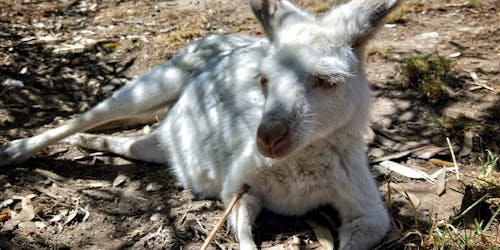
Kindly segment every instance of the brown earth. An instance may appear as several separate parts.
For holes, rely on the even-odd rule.
[[[457,214],[463,205],[465,188],[481,170],[478,157],[483,157],[486,149],[499,153],[500,83],[500,42],[498,1],[467,1],[413,1],[404,17],[395,24],[384,26],[367,49],[367,71],[374,93],[373,132],[370,137],[369,152],[371,159],[424,146],[448,147],[445,138],[449,137],[457,152],[466,147],[465,138],[472,139],[472,152],[465,151],[458,159],[463,175],[459,182],[453,174],[448,173],[446,194],[438,196],[432,184],[394,174],[378,176],[381,191],[389,202],[393,218],[404,230],[427,224],[430,218],[441,220]],[[188,42],[208,34],[240,32],[260,35],[258,24],[253,18],[245,1],[210,0],[196,1],[63,0],[59,1],[11,0],[0,2],[0,145],[14,139],[30,136],[55,126],[96,104],[130,79],[162,63]],[[50,249],[57,248],[112,249],[131,248],[198,249],[223,212],[220,201],[197,200],[189,191],[183,189],[164,166],[134,162],[112,155],[86,151],[69,145],[55,145],[22,164],[0,169],[0,201],[14,201],[8,205],[1,204],[0,223],[0,249]],[[417,55],[437,54],[451,57],[462,82],[448,89],[449,97],[437,101],[404,84],[399,67],[401,59]],[[279,216],[264,212],[257,221],[254,238],[264,247],[281,244],[296,235],[304,242],[315,242],[314,234],[304,219],[314,220],[318,212],[300,218]],[[439,168],[417,153],[430,153],[427,148],[392,160],[431,174]],[[8,224],[10,211],[18,212],[33,206],[34,217],[12,228]],[[214,247],[228,249],[237,247],[236,241],[226,226],[218,235]],[[300,0],[298,4],[313,11],[323,11],[335,1],[317,0]],[[443,150],[431,157],[451,162],[450,151]],[[22,203],[21,198],[34,193],[30,206]],[[143,128],[130,128],[127,132],[133,133]],[[390,184],[390,200],[387,191]]]

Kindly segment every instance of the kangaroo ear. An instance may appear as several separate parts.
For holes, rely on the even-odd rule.
[[[302,12],[301,10],[294,6],[291,0],[249,0],[249,3],[252,10],[257,19],[259,20],[265,31],[268,37],[272,40],[274,40],[277,30],[286,22],[293,20],[299,20],[307,16],[307,14]]]
[[[398,4],[399,0],[353,0],[332,10],[323,18],[323,22],[334,27],[338,27],[346,32],[345,36],[350,38],[353,47],[358,47],[363,45],[370,37],[378,27],[386,15],[390,13]]]

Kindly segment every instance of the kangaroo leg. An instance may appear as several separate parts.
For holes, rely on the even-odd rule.
[[[175,66],[171,61],[148,73],[124,86],[111,96],[80,116],[67,122],[61,126],[32,137],[13,141],[8,143],[0,148],[0,166],[22,161],[30,157],[47,146],[57,142],[66,137],[78,132],[84,131],[105,123],[115,120],[151,113],[157,111],[175,101],[180,94],[185,83],[186,72]]]
[[[87,131],[99,131],[120,128],[129,128],[137,125],[141,125],[153,123],[161,121],[166,115],[169,109],[168,104],[167,106],[159,109],[155,111],[149,111],[143,114],[131,117],[123,118],[111,121],[104,124],[99,125]]]
[[[161,146],[158,141],[156,134],[154,132],[149,134],[137,136],[124,137],[101,135],[82,133],[78,133],[62,140],[63,143],[67,143],[89,149],[100,151],[109,152],[129,158],[149,162],[161,163],[163,164],[167,163],[167,158],[166,151]]]
[[[249,193],[244,195],[235,206],[232,211],[230,217],[230,221],[234,229],[236,229],[236,234],[239,241],[241,250],[253,250],[257,249],[257,248],[252,235],[252,227],[261,209],[261,200]],[[225,200],[225,205],[229,204],[229,202]]]
[[[339,212],[342,223],[339,229],[339,237],[340,245],[339,249],[346,250],[359,250],[370,249],[382,240],[390,228],[390,220],[377,188],[369,172],[368,168],[356,169],[357,172],[350,176],[358,176],[346,181],[341,187],[337,189],[337,195],[334,203]]]

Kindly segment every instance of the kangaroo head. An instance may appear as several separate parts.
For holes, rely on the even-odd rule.
[[[297,8],[288,0],[251,0],[250,5],[255,15],[262,25],[271,44],[267,57],[261,62],[259,76],[266,98],[263,115],[257,133],[257,146],[262,155],[273,158],[282,158],[290,156],[300,148],[326,136],[332,135],[342,129],[343,133],[361,133],[366,125],[370,95],[368,85],[362,67],[362,48],[385,15],[397,4],[398,0],[355,0],[333,9],[320,18]]]

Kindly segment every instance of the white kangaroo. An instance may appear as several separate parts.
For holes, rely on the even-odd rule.
[[[369,171],[362,133],[368,125],[370,92],[363,68],[363,47],[381,21],[397,4],[398,0],[355,0],[332,9],[322,17],[317,17],[298,8],[287,0],[250,0],[250,7],[264,28],[267,38],[258,38],[241,35],[222,35],[210,36],[190,44],[163,65],[128,83],[110,97],[77,118],[70,120],[66,124],[33,137],[13,141],[0,148],[0,165],[8,165],[25,160],[47,146],[61,140],[88,148],[112,152],[129,158],[169,165],[185,188],[205,197],[218,197],[228,206],[233,194],[246,184],[251,188],[232,210],[230,220],[240,242],[240,249],[256,249],[252,234],[252,225],[262,207],[280,214],[301,215],[321,205],[331,205],[338,210],[341,221],[339,232],[340,249],[368,249],[381,241],[390,228],[389,218],[375,183]],[[148,115],[152,116],[166,108],[170,108],[159,128],[148,134],[131,137],[120,137],[77,133],[111,121]]]

